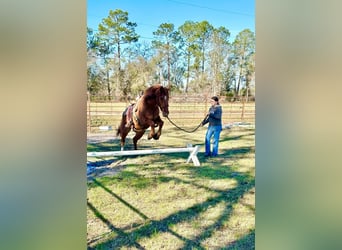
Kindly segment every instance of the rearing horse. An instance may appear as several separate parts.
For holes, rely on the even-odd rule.
[[[148,140],[152,139],[158,140],[161,134],[162,128],[164,123],[161,119],[159,115],[160,112],[159,109],[161,110],[164,117],[167,117],[169,113],[168,107],[169,95],[169,89],[158,84],[159,85],[154,85],[146,89],[143,94],[134,106],[130,106],[124,111],[122,115],[122,119],[119,127],[117,131],[117,136],[120,135],[121,137],[121,150],[125,149],[124,148],[125,142],[126,137],[130,131],[132,127],[134,132],[136,133],[133,138],[134,148],[136,151],[137,147],[137,142],[144,134],[147,128],[152,128],[148,136]],[[128,121],[127,116],[128,112],[132,112],[132,120]],[[159,127],[157,133],[156,131],[156,127]]]

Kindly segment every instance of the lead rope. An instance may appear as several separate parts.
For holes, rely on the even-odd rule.
[[[201,126],[202,122],[194,129],[190,131],[184,129],[175,124],[172,120],[169,120],[171,119],[167,116],[166,118],[170,121],[169,122],[177,128],[183,131],[188,133],[192,133],[194,132]],[[206,119],[208,115],[204,118],[204,120]]]

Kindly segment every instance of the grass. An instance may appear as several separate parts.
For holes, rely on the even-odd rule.
[[[96,175],[91,176],[88,182],[87,213],[87,237],[89,249],[254,249],[255,237],[255,150],[254,146],[255,140],[254,130],[234,128],[230,130],[226,129],[221,132],[219,158],[204,158],[203,149],[205,127],[192,134],[188,134],[174,129],[165,130],[159,141],[149,141],[142,139],[138,145],[139,149],[150,148],[183,147],[188,143],[203,146],[198,156],[201,163],[201,167],[196,167],[192,164],[186,164],[187,153],[97,159],[95,158],[89,160],[118,170],[113,174],[101,177]],[[88,151],[97,151],[120,150],[119,141],[115,139],[111,141],[88,145]]]

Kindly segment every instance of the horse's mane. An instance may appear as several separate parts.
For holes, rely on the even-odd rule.
[[[164,87],[160,84],[157,84],[153,85],[149,87],[145,90],[144,94],[153,93],[154,93],[159,90],[163,93],[160,94],[166,94],[168,93],[168,89],[165,87]]]
[[[168,97],[168,89],[159,84],[158,84],[148,87],[144,92],[143,97],[146,103],[146,101],[156,100],[155,99],[156,97],[162,95],[167,95]]]

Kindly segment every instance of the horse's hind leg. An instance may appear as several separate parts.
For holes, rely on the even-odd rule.
[[[124,151],[125,139],[127,135],[121,135],[121,140],[120,141],[121,147],[121,151]]]
[[[125,127],[125,125],[124,123],[122,127],[120,127],[120,132],[121,138],[120,142],[121,146],[121,151],[125,150],[124,149],[125,144],[125,140],[127,136],[131,129],[130,127]]]
[[[116,133],[120,134],[121,139],[120,141],[121,147],[121,151],[125,150],[124,149],[125,144],[125,140],[128,134],[131,129],[130,127],[126,127],[126,116],[123,114],[120,126],[119,125],[118,132]]]
[[[145,131],[144,130],[142,131],[136,131],[136,134],[133,138],[134,149],[137,150],[137,143],[139,139],[143,136]]]

